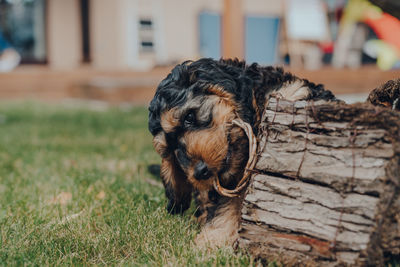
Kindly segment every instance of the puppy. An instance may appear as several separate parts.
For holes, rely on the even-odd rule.
[[[214,182],[217,178],[222,188],[235,189],[242,177],[249,155],[249,141],[244,131],[232,122],[236,117],[252,125],[253,131],[256,135],[265,104],[271,94],[293,101],[313,99],[335,100],[333,94],[321,86],[297,77],[276,67],[264,67],[257,64],[246,65],[245,61],[233,60],[216,60],[205,58],[195,61],[187,61],[176,66],[171,72],[159,85],[149,108],[149,129],[154,137],[153,142],[155,149],[162,158],[161,175],[168,201],[167,210],[173,214],[182,213],[189,208],[193,195],[197,207],[195,215],[203,226],[201,233],[196,237],[196,243],[200,245],[218,246],[231,245],[237,239],[241,205],[244,189],[237,197],[223,196],[215,190]]]

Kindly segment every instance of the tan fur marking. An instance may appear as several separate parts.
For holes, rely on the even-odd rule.
[[[280,89],[273,93],[271,94],[280,96],[285,99],[290,101],[294,101],[306,99],[310,93],[309,88],[305,86],[304,87],[303,81],[299,80],[296,80],[296,81],[286,84],[280,88]]]
[[[191,192],[191,186],[186,179],[185,175],[175,167],[178,166],[172,156],[167,158],[163,158],[162,160],[161,167],[161,175],[164,180],[164,183],[172,185],[173,189],[174,189],[174,193],[178,198],[182,196],[187,192]]]
[[[235,117],[234,110],[235,112],[235,106],[230,103],[230,101],[226,101],[226,99],[224,99],[220,98],[218,102],[214,107],[213,112],[213,124],[215,125],[219,125],[224,124],[228,122],[230,123]]]
[[[175,108],[173,108],[165,112],[161,115],[161,125],[163,129],[166,133],[172,132],[177,125],[179,125],[179,118],[177,118],[176,113],[177,109]]]
[[[187,146],[188,153],[195,155],[205,161],[211,170],[220,168],[222,162],[225,158],[228,148],[227,132],[231,122],[235,117],[235,111],[237,108],[230,98],[214,93],[221,97],[214,107],[213,112],[213,123],[212,128],[197,132],[189,133],[185,134],[185,138]],[[196,238],[195,242],[198,246],[207,247],[214,247],[231,246],[238,239],[238,233],[241,204],[243,196],[231,199],[223,206],[218,208],[216,215],[213,220],[205,224],[201,232]],[[191,174],[188,178],[194,186],[202,190],[212,188],[211,179],[204,181],[196,181]],[[233,158],[231,164],[230,170],[236,172],[243,159],[237,159]],[[237,139],[241,138],[245,135],[240,128],[234,130],[230,133],[234,133],[233,139]],[[206,218],[198,217],[200,223],[205,221]],[[208,214],[205,212],[204,217]]]
[[[188,179],[194,186],[196,188],[200,190],[208,190],[212,188],[213,184],[212,178],[207,180],[199,181],[193,177],[194,168],[198,161],[203,160],[215,174],[221,166],[226,156],[228,147],[227,132],[227,126],[235,117],[233,110],[234,108],[229,102],[222,98],[218,98],[216,104],[213,109],[213,118],[212,127],[200,131],[188,132],[183,136],[186,146],[187,153],[194,159],[193,164],[188,171]]]
[[[215,172],[219,169],[226,155],[228,146],[227,141],[225,134],[225,128],[222,124],[221,126],[201,131],[195,132],[189,132],[185,134],[184,139],[186,140],[187,148],[186,146],[187,152],[193,158],[198,160],[193,160],[194,165],[190,168],[188,178],[194,185],[194,186],[200,190],[208,189],[212,189],[212,179],[205,180],[203,181],[199,181],[193,177],[194,168],[198,161],[203,160],[212,171]]]
[[[214,218],[209,222],[207,222],[207,207],[214,205],[208,198],[208,191],[213,189],[213,180],[224,163],[228,150],[228,132],[232,135],[231,140],[235,142],[242,142],[240,139],[246,136],[240,128],[236,129],[232,124],[232,120],[236,117],[240,107],[233,100],[232,95],[217,86],[213,86],[206,90],[211,94],[205,98],[194,98],[192,102],[188,102],[182,107],[172,109],[163,113],[161,117],[161,125],[165,133],[173,132],[180,123],[180,117],[189,109],[193,107],[197,109],[197,119],[201,121],[205,121],[211,109],[213,113],[211,125],[208,128],[186,131],[178,141],[186,145],[186,154],[190,157],[190,166],[186,168],[183,173],[173,153],[162,159],[161,173],[165,183],[172,186],[174,193],[178,199],[194,187],[200,192],[200,196],[201,206],[204,211],[202,215],[198,218],[199,223],[205,224],[201,233],[197,236],[196,241],[197,245],[217,247],[228,245],[232,245],[238,236],[238,230],[240,214],[240,205],[242,197],[231,199],[225,204],[219,207]],[[199,161],[204,161],[215,176],[205,180],[198,180],[194,178],[194,168]],[[240,156],[231,158],[229,172],[224,174],[226,182],[241,171],[244,156]],[[167,146],[164,133],[160,133],[154,137],[153,142],[156,151],[160,154],[165,153]]]
[[[204,191],[204,190],[198,192],[198,196],[196,198],[199,203],[199,209],[202,209],[203,212],[202,213],[197,219],[197,221],[200,225],[204,225],[206,223],[207,219],[208,212],[207,209],[208,208],[212,207],[214,205],[210,200],[208,195],[208,191]]]
[[[218,86],[213,86],[208,88],[207,87],[206,91],[211,94],[213,94],[219,97],[224,101],[225,101],[227,105],[233,107],[234,109],[238,109],[238,107],[236,103],[233,99],[233,95],[223,89],[222,87]]]
[[[238,237],[238,233],[240,214],[241,207],[242,197],[236,197],[238,198],[233,198],[227,203],[223,206],[218,209],[217,214],[214,219],[206,224],[199,235],[197,236],[195,241],[196,245],[203,247],[214,247],[231,246],[236,241]]]
[[[165,154],[167,146],[165,138],[165,134],[162,132],[161,132],[154,136],[153,141],[153,145],[157,153],[162,156],[163,155]]]
[[[165,183],[170,183],[174,188],[176,187],[175,174],[175,170],[174,172],[175,166],[172,164],[170,156],[169,158],[164,158],[162,159],[161,170],[161,175],[163,178]]]
[[[260,121],[261,119],[261,114],[259,106],[258,107],[256,99],[254,96],[252,100],[252,105],[254,109],[256,112],[255,111],[256,117],[256,121]]]
[[[220,86],[215,85],[215,86],[208,87],[206,90],[208,93],[216,95],[222,98],[231,99],[232,95],[225,90]]]
[[[231,157],[229,170],[221,177],[220,178],[220,182],[223,183],[229,183],[232,178],[233,177],[238,174],[242,173],[244,170],[243,162],[248,160],[247,159],[248,153],[247,151],[236,151],[235,156]],[[232,143],[242,143],[248,144],[248,140],[247,137],[242,128],[237,127],[233,127],[231,131],[231,139]],[[242,177],[237,177],[240,178]]]

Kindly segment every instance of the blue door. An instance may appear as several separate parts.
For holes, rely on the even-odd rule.
[[[246,17],[245,34],[245,56],[247,63],[251,63],[256,62],[263,65],[270,65],[278,63],[278,53],[279,31],[279,18],[275,17],[254,17],[250,16]]]
[[[210,12],[201,12],[199,16],[199,34],[200,34],[199,38],[200,44],[199,43],[200,52],[201,57],[210,57],[218,60],[221,56],[221,18],[219,14]]]

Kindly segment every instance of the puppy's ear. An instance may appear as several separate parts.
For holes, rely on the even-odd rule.
[[[167,200],[168,198],[167,210],[169,213],[174,214],[182,213],[189,208],[191,200],[192,191],[192,187],[187,180],[187,178],[181,169],[173,156],[170,156],[162,159],[161,170],[161,176],[165,189]]]

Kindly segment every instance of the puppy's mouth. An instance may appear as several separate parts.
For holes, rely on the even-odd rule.
[[[210,168],[208,175],[194,175],[202,172],[203,171],[198,171],[189,176],[194,187],[200,190],[208,190],[214,188],[216,182],[225,189],[232,190],[237,188],[239,182],[242,180],[248,159],[249,151],[249,141],[244,131],[240,127],[234,126],[227,131],[226,140],[226,144],[227,146],[225,154],[218,164],[214,168]],[[202,170],[197,162],[195,169]]]
[[[200,190],[208,190],[212,189],[216,178],[223,186],[227,188],[235,188],[235,179],[233,179],[231,167],[232,165],[232,160],[234,156],[234,149],[229,143],[225,157],[221,160],[217,167],[211,168],[202,168],[203,162],[197,163],[194,171],[192,175],[189,175],[191,181],[194,186]]]
[[[224,175],[223,174],[228,172],[231,164],[232,154],[232,147],[229,143],[228,148],[228,150],[226,155],[221,165],[223,166],[221,168],[217,173],[218,178],[219,178]]]
[[[248,158],[247,156],[248,152],[246,143],[246,148],[242,148],[244,147],[238,142],[233,143],[229,142],[227,153],[224,159],[220,169],[216,174],[220,184],[227,189],[234,189],[243,176],[246,163]]]
[[[222,168],[218,171],[216,179],[218,179],[220,184],[225,188],[228,189],[233,189],[237,186],[237,182],[239,181],[243,174],[243,171],[239,171],[232,168],[232,153],[228,153],[224,161]]]

